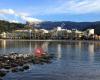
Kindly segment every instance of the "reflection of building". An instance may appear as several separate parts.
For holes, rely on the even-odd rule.
[[[94,60],[94,43],[90,43],[88,46],[89,55],[90,61],[91,62],[95,61]]]
[[[6,48],[6,40],[2,40],[1,43],[2,45],[1,46],[2,48]]]
[[[58,60],[61,59],[61,44],[58,44],[57,49],[57,58]]]
[[[3,54],[7,53],[6,52],[6,48],[7,44],[6,46],[6,40],[2,40],[1,43],[2,45],[1,46],[3,49]]]
[[[49,43],[48,42],[44,42],[42,45],[43,50],[46,52],[48,52],[48,45]]]
[[[37,49],[37,48],[42,48],[44,52],[48,52],[48,44],[49,44],[49,42],[36,42],[34,43],[34,50],[32,50],[32,47],[30,46],[30,52],[34,53],[34,51],[35,49]],[[29,44],[32,45],[32,44]],[[31,42],[30,42],[31,43]]]
[[[30,40],[29,47],[29,53],[32,54],[33,53],[32,49],[32,45]]]

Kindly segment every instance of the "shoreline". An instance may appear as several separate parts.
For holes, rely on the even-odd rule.
[[[1,40],[12,41],[42,41],[53,42],[53,41],[56,42],[68,42],[66,41],[71,42],[69,41],[74,42],[80,41],[83,42],[99,42],[100,40],[34,40],[30,39],[32,40],[28,39],[0,39],[1,42]]]

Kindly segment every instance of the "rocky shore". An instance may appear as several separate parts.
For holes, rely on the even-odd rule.
[[[12,53],[8,55],[0,55],[0,80],[2,80],[2,76],[3,78],[7,73],[12,72],[17,72],[21,71],[22,72],[29,69],[30,67],[29,63],[30,64],[41,64],[42,65],[46,63],[49,64],[47,63],[51,63],[51,59],[53,58],[53,55],[51,55],[45,54],[40,57],[37,57],[32,55],[26,54]]]

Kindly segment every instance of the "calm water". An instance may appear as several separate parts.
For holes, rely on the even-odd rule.
[[[99,40],[98,42],[80,41],[66,41],[60,42],[54,41],[56,42],[44,41],[37,41],[39,42],[33,41],[20,41],[4,40],[0,40],[0,54],[8,54],[12,52],[15,52],[25,54],[33,54],[34,50],[36,47],[40,46],[46,51],[51,54],[55,54],[56,59],[50,64],[39,65],[35,65],[31,66],[31,67],[28,71],[15,73],[8,73],[4,78],[4,80],[38,80],[100,80],[100,44]]]

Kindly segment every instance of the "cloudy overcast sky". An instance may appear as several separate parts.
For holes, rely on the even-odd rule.
[[[34,21],[43,21],[41,20],[46,21],[100,21],[100,0],[0,0],[0,19],[3,20],[7,20],[13,22],[18,22],[31,21],[29,22]]]

